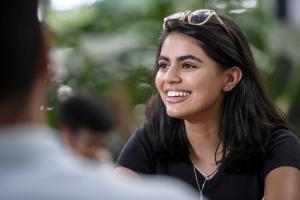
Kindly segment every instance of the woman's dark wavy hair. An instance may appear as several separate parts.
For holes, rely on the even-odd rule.
[[[171,27],[167,27],[161,35],[156,57],[154,75],[158,70],[158,60],[164,40],[170,33],[175,32],[189,36],[197,40],[200,47],[205,51],[207,55],[218,63],[221,68],[227,69],[233,66],[239,67],[243,73],[243,77],[236,87],[231,91],[226,93],[224,99],[221,117],[219,134],[220,142],[223,146],[223,155],[222,159],[218,161],[222,166],[236,171],[247,170],[255,170],[261,165],[264,158],[269,136],[272,131],[280,124],[287,128],[287,122],[284,114],[276,107],[267,93],[258,72],[253,56],[246,38],[236,24],[228,18],[220,16],[231,34],[213,17],[206,23],[200,26],[190,25],[184,22],[173,23]],[[147,123],[144,127],[154,141],[154,149],[157,156],[178,159],[178,158],[189,159],[190,147],[186,134],[184,124],[182,119],[172,118],[167,115],[165,106],[156,89],[146,109]]]

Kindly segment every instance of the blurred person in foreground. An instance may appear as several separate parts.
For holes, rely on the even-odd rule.
[[[191,12],[187,11],[173,14],[163,20],[163,28],[155,64],[155,83],[156,89],[146,111],[147,121],[143,128],[137,130],[122,151],[117,162],[118,167],[116,171],[126,173],[163,174],[178,178],[187,182],[199,192],[200,198],[205,195],[212,200],[228,199],[233,200],[260,200],[264,197],[268,200],[300,200],[300,143],[298,138],[289,130],[287,121],[282,113],[276,108],[268,94],[261,79],[247,40],[237,25],[227,17],[219,16],[214,10],[202,9]]]
[[[66,100],[62,101],[59,107],[59,130],[63,137],[66,144],[77,154],[89,160],[95,161],[99,161],[99,163],[112,163],[113,161],[111,154],[105,147],[109,136],[109,132],[113,129],[114,123],[111,111],[109,110],[107,105],[105,104],[103,100],[96,96],[86,92],[81,92],[73,95]]]
[[[37,10],[38,4],[37,0],[20,0],[10,1],[6,0],[1,2],[1,29],[0,48],[2,48],[1,58],[0,93],[0,199],[7,200],[59,200],[66,199],[79,200],[103,199],[107,200],[134,199],[138,200],[143,199],[172,199],[191,200],[196,199],[190,189],[185,185],[166,178],[150,179],[131,178],[114,174],[110,168],[103,167],[94,171],[93,168],[82,169],[76,159],[66,152],[61,145],[55,131],[46,126],[40,107],[46,102],[47,90],[51,78],[48,66],[48,55],[47,40],[37,17]]]

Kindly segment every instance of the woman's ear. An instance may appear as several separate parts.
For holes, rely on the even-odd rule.
[[[235,66],[233,66],[225,71],[225,79],[223,89],[224,92],[228,92],[234,89],[238,83],[239,83],[242,78],[243,74],[241,69],[239,67]]]

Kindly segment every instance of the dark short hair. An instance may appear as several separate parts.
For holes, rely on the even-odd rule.
[[[74,95],[70,97],[66,100],[61,103],[59,110],[59,121],[60,125],[63,125],[68,127],[71,129],[86,128],[92,130],[96,132],[101,132],[105,133],[109,131],[113,128],[114,122],[113,117],[111,112],[108,108],[106,104],[101,98],[88,93],[81,92]]]
[[[243,77],[236,87],[231,91],[225,94],[222,111],[219,134],[220,141],[224,147],[222,163],[222,166],[229,166],[237,170],[244,169],[253,169],[259,166],[264,158],[266,145],[271,131],[279,124],[287,126],[286,118],[273,103],[267,92],[261,79],[246,37],[235,23],[227,17],[220,16],[231,34],[229,34],[219,22],[215,18],[211,18],[208,22],[200,26],[188,24],[180,21],[162,32],[156,57],[154,75],[158,70],[158,62],[163,43],[170,33],[176,32],[194,38],[209,57],[218,63],[221,69],[227,69],[234,66],[239,67],[243,73]],[[185,133],[184,123],[182,119],[172,118],[167,115],[165,106],[156,89],[146,111],[148,122],[145,127],[152,133],[157,154],[161,156],[165,154],[172,155],[176,157],[180,156],[185,158],[189,158],[189,143]]]
[[[40,49],[41,33],[40,26],[37,15],[38,0],[16,0],[11,2],[7,1],[1,2],[1,13],[0,11],[1,19],[0,25],[1,29],[0,48],[2,49],[0,63],[1,61],[0,86],[0,100],[10,95],[25,95],[29,92],[34,81],[35,80],[39,70],[38,61]]]

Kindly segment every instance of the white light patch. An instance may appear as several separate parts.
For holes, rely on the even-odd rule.
[[[79,7],[88,5],[92,4],[98,0],[51,0],[51,5],[52,9],[57,10],[69,10],[74,9]]]

